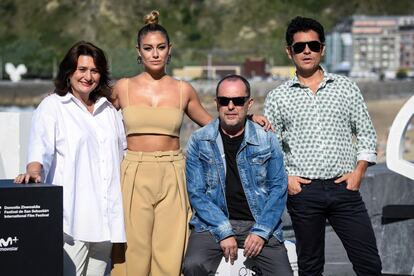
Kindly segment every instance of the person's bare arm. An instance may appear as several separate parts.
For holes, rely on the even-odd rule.
[[[213,118],[201,104],[200,100],[196,92],[193,87],[189,84],[187,83],[182,84],[184,85],[183,89],[185,89],[185,92],[188,96],[188,100],[187,104],[185,108],[185,111],[189,118],[196,123],[201,126],[203,126],[209,123]]]
[[[124,91],[127,91],[128,86],[127,88],[128,83],[127,79],[124,78],[117,81],[115,85],[113,86],[111,96],[111,102],[116,109],[118,110],[123,107],[123,104],[125,104],[125,100],[127,99],[124,99],[125,95]]]

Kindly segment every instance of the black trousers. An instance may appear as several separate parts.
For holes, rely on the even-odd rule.
[[[381,275],[381,261],[379,257],[375,237],[370,219],[359,191],[352,191],[347,189],[345,182],[338,184],[334,183],[334,178],[329,180],[312,180],[311,184],[303,184],[301,193],[291,196],[289,195],[287,204],[296,238],[296,248],[298,259],[299,275],[310,275],[315,276],[322,275],[324,263],[325,233],[325,227],[327,219],[341,241],[357,275],[365,276],[374,275]]]
[[[219,244],[215,240],[213,236],[208,231],[202,232],[198,232],[192,231],[190,235],[188,246],[183,265],[183,274],[186,276],[214,276],[223,256],[223,253]],[[294,276],[288,259],[286,247],[282,244],[276,238],[272,237],[265,244],[259,255],[253,258],[247,258],[244,264],[258,276]],[[248,221],[243,221],[231,220],[231,222],[239,248],[243,248],[244,242],[249,233],[254,222]]]

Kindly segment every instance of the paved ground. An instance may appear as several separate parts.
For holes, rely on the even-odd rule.
[[[326,237],[325,241],[326,245],[325,254],[326,262],[324,270],[324,276],[341,276],[356,275],[353,270],[351,264],[348,259],[345,251],[343,248],[342,244],[337,236],[331,227],[326,227]]]
[[[345,251],[339,239],[331,227],[327,225],[326,229],[325,248],[325,259],[324,276],[341,276],[356,275],[353,270],[351,264],[348,259]],[[294,240],[293,231],[291,230],[285,230],[284,232],[286,240]]]

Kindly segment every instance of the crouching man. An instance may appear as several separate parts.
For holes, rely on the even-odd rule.
[[[219,118],[193,133],[188,144],[186,167],[187,187],[194,214],[191,222],[192,230],[183,266],[183,275],[214,275],[222,258],[233,263],[237,258],[237,248],[244,248],[244,254],[247,258],[245,265],[259,275],[293,275],[283,242],[282,225],[281,219],[285,206],[287,194],[287,178],[283,162],[283,156],[275,135],[271,132],[266,132],[258,125],[246,119],[247,113],[254,101],[250,96],[250,86],[247,80],[238,75],[229,75],[218,83],[216,91],[216,101]]]

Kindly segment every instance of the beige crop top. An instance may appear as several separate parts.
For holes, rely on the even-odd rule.
[[[127,136],[133,134],[158,134],[179,137],[180,130],[183,118],[182,101],[182,81],[180,81],[180,103],[179,108],[173,107],[157,107],[145,106],[129,105],[129,79],[127,79],[127,97],[128,105],[122,109],[123,118]]]

